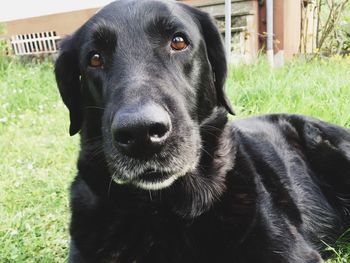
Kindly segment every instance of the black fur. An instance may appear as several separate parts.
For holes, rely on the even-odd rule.
[[[208,15],[185,5],[169,1],[143,0],[122,0],[113,3],[101,10],[74,34],[63,42],[55,71],[60,93],[70,112],[70,135],[81,132],[81,148],[78,164],[78,174],[71,187],[71,243],[69,261],[74,262],[162,263],[169,262],[300,263],[321,263],[325,243],[332,244],[350,225],[350,130],[304,116],[276,114],[228,122],[226,115],[233,112],[223,90],[227,69],[224,51],[219,33]],[[111,127],[113,118],[122,112],[138,111],[148,104],[159,105],[168,112],[172,127],[169,137],[157,154],[138,158],[125,155],[114,145]],[[170,185],[156,190],[146,190],[137,185],[150,168],[172,175],[180,173]],[[171,37],[179,32],[188,38],[189,46],[181,51],[170,50]],[[103,59],[103,66],[99,68],[88,67],[89,55],[97,51]]]

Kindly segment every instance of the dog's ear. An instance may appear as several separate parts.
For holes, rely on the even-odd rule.
[[[207,13],[201,12],[198,18],[202,28],[202,32],[206,45],[208,58],[213,70],[215,86],[217,95],[218,102],[219,106],[223,106],[230,114],[235,115],[229,100],[226,95],[224,90],[227,73],[227,64],[225,51],[221,35],[213,20]]]
[[[207,55],[213,71],[216,91],[217,94],[218,106],[223,106],[230,114],[234,115],[234,112],[231,106],[230,102],[225,93],[224,87],[227,74],[227,64],[225,51],[221,35],[213,19],[210,15],[197,9],[187,6],[185,8],[189,10],[197,19],[199,21],[206,46],[207,51]]]
[[[55,66],[55,70],[56,80],[59,90],[61,96],[63,101],[69,110],[70,116],[70,127],[69,132],[71,136],[79,132],[82,124],[83,119],[83,115],[81,107],[81,92],[80,73],[78,59],[78,54],[77,50],[74,45],[75,45],[74,36],[72,37],[68,37],[61,42],[60,49],[60,53],[56,61]]]

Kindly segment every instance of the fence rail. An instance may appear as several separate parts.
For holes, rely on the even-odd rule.
[[[16,35],[11,37],[11,44],[15,55],[33,55],[53,53],[57,52],[58,49],[57,44],[61,37],[57,36],[55,31],[49,31],[47,32],[43,32],[27,34]]]

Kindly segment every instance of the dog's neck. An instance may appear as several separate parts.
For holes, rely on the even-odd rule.
[[[206,119],[202,123],[200,127],[202,143],[202,148],[200,160],[196,170],[178,179],[173,186],[165,190],[167,202],[171,205],[174,212],[179,215],[186,218],[193,218],[198,216],[209,210],[220,197],[226,188],[225,182],[228,171],[232,170],[234,165],[235,151],[234,141],[232,139],[228,140],[227,138],[230,137],[231,129],[228,124],[227,113],[224,109],[219,108],[214,110],[212,114]]]
[[[84,180],[95,194],[101,197],[113,201],[113,195],[119,196],[118,192],[130,192],[130,195],[141,197],[143,201],[147,200],[154,205],[158,203],[169,208],[176,214],[184,218],[194,218],[208,211],[220,197],[227,187],[225,183],[227,172],[233,169],[236,148],[232,139],[231,133],[231,129],[228,124],[227,113],[223,108],[216,108],[209,117],[204,120],[200,125],[200,129],[202,145],[200,160],[195,170],[179,178],[170,187],[150,193],[146,190],[138,189],[132,186],[118,185],[111,181],[111,176],[101,148],[101,140],[98,136],[87,144],[83,142],[89,140],[86,136],[82,135],[82,143],[83,149],[78,164],[78,168]],[[230,136],[230,140],[226,139]]]

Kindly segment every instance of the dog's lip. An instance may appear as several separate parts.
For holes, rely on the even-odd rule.
[[[169,186],[180,177],[184,175],[186,173],[180,172],[174,172],[164,171],[158,170],[148,169],[138,176],[136,178],[130,179],[113,178],[114,181],[118,184],[131,184],[136,186],[142,189],[149,190],[159,190],[165,188]]]

